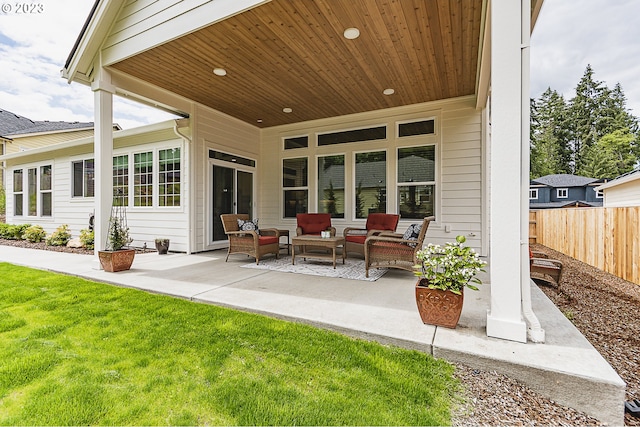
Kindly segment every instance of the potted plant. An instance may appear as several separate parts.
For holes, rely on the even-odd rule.
[[[135,249],[126,249],[132,241],[129,235],[129,229],[127,225],[126,214],[123,206],[114,206],[112,209],[108,227],[106,249],[98,252],[100,262],[103,269],[109,272],[116,272],[130,269],[134,259],[135,253]]]
[[[416,255],[419,262],[414,268],[416,276],[420,278],[416,284],[415,291],[417,306],[423,323],[452,328],[456,328],[462,309],[464,288],[467,287],[473,290],[479,289],[471,283],[481,284],[480,280],[475,277],[478,272],[483,271],[486,264],[472,248],[463,246],[466,240],[464,236],[458,235],[455,242],[449,242],[444,246],[430,244],[424,249],[418,251]]]
[[[163,254],[167,254],[169,248],[170,240],[171,239],[165,238],[156,238],[155,240],[155,244],[158,254],[162,255]]]

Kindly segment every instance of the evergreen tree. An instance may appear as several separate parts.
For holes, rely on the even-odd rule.
[[[626,109],[626,98],[619,83],[611,90],[601,82],[594,79],[593,69],[588,65],[583,76],[576,87],[576,95],[568,103],[555,91],[548,88],[539,98],[531,101],[531,178],[550,174],[571,173],[596,178],[612,178],[633,169],[640,159],[640,148],[638,142],[640,135],[638,119]]]
[[[549,88],[541,96],[539,100],[532,101],[531,106],[531,177],[534,178],[550,174],[561,173],[571,173],[572,151],[570,145],[570,134],[567,121],[568,115],[568,107],[563,97],[556,91]]]

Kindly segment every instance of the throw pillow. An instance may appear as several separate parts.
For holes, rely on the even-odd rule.
[[[259,234],[258,223],[258,218],[251,220],[243,220],[239,219],[237,220],[239,229],[239,231],[254,231]]]
[[[421,230],[422,224],[411,224],[407,229],[403,235],[403,239],[406,240],[412,240],[417,241],[418,238]],[[409,243],[409,246],[414,247],[416,246],[416,243]]]

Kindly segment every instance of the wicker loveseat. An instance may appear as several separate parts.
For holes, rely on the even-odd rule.
[[[376,268],[395,268],[409,271],[413,271],[413,266],[417,264],[416,254],[418,250],[422,249],[426,233],[430,222],[435,220],[434,215],[423,219],[422,224],[412,224],[411,228],[416,229],[415,225],[419,225],[419,233],[416,238],[405,239],[403,234],[397,233],[383,232],[378,235],[368,237],[365,241],[365,261],[366,277],[368,277],[369,269],[373,267]]]
[[[259,229],[259,233],[252,230],[240,230],[238,220],[249,221],[249,214],[222,214],[221,218],[224,229],[229,241],[229,247],[225,263],[228,259],[230,254],[242,253],[250,256],[256,258],[256,264],[259,264],[260,259],[263,255],[271,253],[275,254],[277,259],[279,252],[279,230],[270,228]]]
[[[367,218],[365,228],[346,227],[343,232],[345,240],[345,250],[348,257],[348,252],[357,253],[364,256],[365,252],[364,245],[366,238],[370,236],[379,234],[384,231],[395,232],[399,221],[400,215],[396,214],[376,213],[370,213]]]

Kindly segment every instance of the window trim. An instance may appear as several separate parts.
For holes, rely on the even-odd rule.
[[[386,195],[385,212],[389,212],[390,207],[389,192],[389,182],[390,182],[388,174],[389,170],[389,149],[385,147],[380,149],[373,149],[357,151],[353,151],[351,160],[352,174],[353,197],[351,202],[352,206],[351,213],[351,221],[366,221],[366,218],[357,218],[356,213],[357,205],[356,201],[357,189],[357,179],[356,175],[357,171],[357,154],[369,153],[384,152],[385,154],[385,168],[384,172],[385,176],[385,189]]]
[[[594,187],[595,197],[599,199],[603,199],[604,197],[604,195],[603,190],[599,190],[595,188]]]
[[[397,139],[402,141],[419,138],[431,137],[438,136],[438,121],[436,116],[430,116],[428,117],[420,117],[403,120],[395,121],[394,125],[395,135]],[[428,121],[433,119],[434,125],[434,132],[430,134],[420,134],[416,135],[400,136],[400,125],[410,123],[417,122]]]
[[[529,200],[537,200],[539,196],[538,189],[531,189],[530,187],[529,192]]]
[[[168,208],[177,208],[182,206],[183,175],[183,152],[182,147],[178,146],[179,147],[159,148],[156,150],[157,154],[157,184],[156,182],[157,189],[156,193],[157,208],[161,209]],[[160,151],[179,150],[178,161],[179,166],[178,170],[179,174],[179,180],[177,184],[180,192],[176,193],[173,193],[169,196],[165,192],[165,196],[161,196],[160,189],[162,185],[167,186],[176,184],[175,182],[162,184],[160,178],[162,173],[168,173],[161,171],[161,164]],[[179,205],[160,205],[160,199],[162,197],[171,197],[175,200],[176,194],[179,199]],[[175,165],[175,158],[171,164]]]
[[[309,160],[309,156],[292,156],[290,157],[285,157],[281,158],[280,167],[280,194],[282,198],[280,203],[281,215],[281,219],[286,220],[295,219],[295,217],[289,217],[285,216],[286,211],[284,206],[285,200],[285,191],[307,191],[307,210],[310,210],[310,188],[309,184],[310,182],[311,166]],[[286,187],[284,184],[284,164],[286,160],[292,160],[294,159],[306,159],[307,163],[307,179],[306,177],[307,184],[306,186]]]
[[[320,172],[318,166],[318,162],[321,157],[343,156],[344,160],[344,175],[343,202],[343,210],[342,217],[331,217],[332,221],[345,221],[347,218],[347,214],[348,204],[353,202],[347,199],[347,165],[348,157],[346,152],[336,152],[334,153],[330,153],[316,154],[314,167],[315,169],[315,179],[314,183],[315,189],[315,194],[314,198],[315,200],[316,212],[320,212],[319,202],[320,204],[319,193],[320,189],[319,182],[319,176]]]
[[[12,197],[13,205],[13,216],[16,217],[21,217],[21,218],[25,217],[24,210],[24,199],[25,201],[24,194],[25,194],[24,189],[24,184],[25,170],[22,166],[21,168],[17,168],[12,170],[12,175],[11,173],[12,181],[12,191],[13,199]],[[16,184],[15,173],[20,171],[21,177],[21,187],[20,191],[15,191],[15,182]],[[21,214],[16,214],[16,195],[21,195]]]
[[[43,220],[53,220],[55,215],[55,196],[54,192],[55,184],[55,164],[53,160],[49,160],[36,163],[24,164],[11,170],[12,182],[11,191],[13,207],[13,211],[12,216],[22,218],[27,222],[29,218]],[[35,170],[35,200],[36,206],[35,215],[30,214],[29,174],[29,170]],[[42,190],[41,183],[42,168],[49,167],[51,171],[51,188],[47,190]],[[42,198],[43,194],[51,194],[51,215],[42,215],[43,209]],[[15,177],[14,173],[18,171],[22,171],[22,192],[14,192],[15,184]],[[22,194],[22,215],[16,215],[15,195]]]
[[[569,197],[569,189],[567,188],[557,188],[556,191],[556,197],[559,199],[565,199]]]
[[[399,191],[401,187],[428,185],[434,185],[434,190],[433,195],[434,199],[433,206],[433,214],[436,218],[436,225],[439,221],[439,213],[441,210],[441,199],[440,194],[441,188],[440,165],[441,165],[440,150],[440,145],[438,141],[429,142],[425,141],[421,144],[403,145],[398,145],[394,147],[395,165],[395,169],[393,178],[395,183],[395,209],[397,213],[401,212],[400,208]],[[398,180],[399,160],[398,153],[400,149],[409,148],[426,147],[429,146],[434,146],[434,160],[435,164],[434,171],[434,181],[414,182],[401,182]],[[414,220],[418,220],[422,218],[411,218],[401,217],[401,219]],[[434,135],[419,135],[423,138],[427,137],[431,137]]]
[[[71,160],[71,200],[93,199],[95,196],[95,158],[80,158],[75,160]],[[94,184],[94,195],[90,196],[85,194],[86,184],[85,178],[86,168],[86,161],[94,161],[94,179],[93,177]],[[75,171],[74,164],[82,163],[82,178],[81,176],[82,184],[82,195],[75,195]]]

